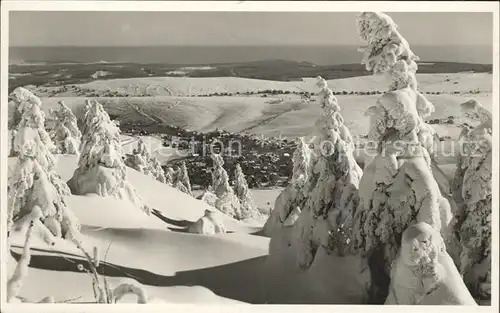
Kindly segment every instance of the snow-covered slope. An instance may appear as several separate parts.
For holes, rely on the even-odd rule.
[[[148,205],[159,211],[158,216],[148,215],[128,202],[110,197],[104,198],[93,194],[82,196],[73,195],[66,197],[67,206],[74,212],[82,226],[84,246],[90,252],[95,245],[100,252],[101,266],[112,277],[108,281],[114,286],[124,282],[132,282],[143,286],[154,302],[161,301],[177,303],[236,302],[232,299],[250,302],[249,296],[237,291],[238,280],[233,278],[237,275],[249,275],[248,280],[255,280],[256,265],[252,262],[239,265],[243,261],[262,257],[267,254],[268,239],[248,234],[257,230],[229,217],[224,218],[225,228],[233,233],[214,236],[205,236],[186,233],[186,227],[203,215],[207,204],[131,169],[127,169],[128,180],[138,191]],[[31,267],[20,296],[36,301],[50,295],[59,301],[80,297],[76,302],[93,301],[91,278],[77,269],[78,264],[86,264],[77,248],[65,241],[57,240],[55,247],[49,247],[39,238],[33,244]],[[64,181],[69,179],[77,164],[76,156],[59,155],[55,164]],[[19,253],[24,242],[24,232],[12,232],[10,240],[15,257]],[[9,158],[9,169],[15,164],[15,158]],[[136,301],[134,297],[126,296],[124,302]],[[15,263],[11,260],[9,274],[13,269]]]

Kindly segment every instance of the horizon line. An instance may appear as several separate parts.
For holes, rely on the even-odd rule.
[[[359,47],[364,46],[360,43],[359,45],[355,44],[323,44],[319,43],[317,44],[241,44],[237,45],[223,44],[211,44],[205,45],[189,44],[153,45],[155,44],[149,45],[14,45],[9,45],[9,49],[12,48],[124,48],[159,47],[157,48],[164,47],[292,47],[290,46],[297,47],[319,46],[328,47],[340,46],[353,47]],[[493,47],[493,43],[489,44],[412,44],[412,46],[427,47],[444,47],[454,46],[489,47]]]

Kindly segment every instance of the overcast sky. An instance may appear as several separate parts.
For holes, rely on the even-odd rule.
[[[357,34],[355,20],[357,13],[328,12],[324,13],[250,12],[59,12],[11,11],[9,18],[10,46],[121,46],[186,45],[328,45],[337,44],[356,45],[360,43]],[[412,45],[492,45],[493,17],[491,13],[442,13],[438,12],[426,13],[392,13],[388,13],[399,26],[401,32]]]

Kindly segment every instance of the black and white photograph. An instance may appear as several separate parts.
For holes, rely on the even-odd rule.
[[[57,307],[63,312],[117,309],[138,312],[134,304],[197,305],[196,311],[209,312],[207,305],[239,311],[230,305],[279,305],[319,305],[326,312],[364,311],[378,305],[477,306],[462,312],[495,312],[499,309],[498,274],[498,134],[499,78],[498,2],[369,2],[145,1],[2,1],[1,134],[1,303],[3,312],[48,312]],[[182,311],[181,307],[166,309],[156,305],[157,311]],[[99,304],[127,304],[102,308]]]

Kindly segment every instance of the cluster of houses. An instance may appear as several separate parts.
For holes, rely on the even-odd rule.
[[[175,136],[164,136],[164,145],[180,149],[189,149],[186,157],[174,160],[165,166],[176,165],[181,162],[185,162],[189,173],[192,184],[206,189],[211,183],[211,174],[210,169],[212,165],[211,155],[215,153],[221,154],[228,172],[233,172],[238,163],[246,175],[247,182],[250,188],[256,188],[280,186],[286,185],[292,174],[293,167],[291,157],[295,148],[295,143],[281,138],[267,138],[250,134],[232,133],[222,130],[217,130],[207,133],[194,133],[189,139]]]

